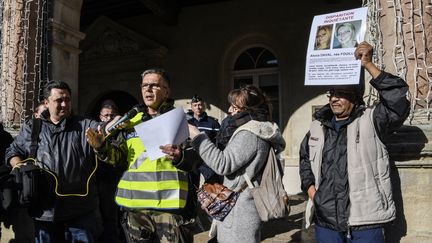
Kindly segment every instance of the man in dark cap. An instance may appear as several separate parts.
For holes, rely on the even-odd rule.
[[[220,126],[220,125],[216,119],[212,117],[207,115],[208,114],[204,111],[206,110],[206,106],[204,100],[200,96],[196,95],[194,95],[191,100],[190,105],[191,103],[191,111],[187,113],[190,117],[189,122],[190,123],[194,125],[201,131],[206,133],[213,142],[214,140],[216,135],[219,130]]]
[[[398,77],[380,70],[372,62],[373,47],[364,41],[355,49],[355,57],[361,60],[361,66],[369,72],[373,79],[369,82],[379,93],[380,101],[375,107],[365,108],[359,86],[343,86],[333,87],[329,92],[329,103],[314,114],[314,120],[301,145],[300,152],[300,173],[302,190],[308,194],[309,200],[306,210],[306,228],[310,225],[312,218],[315,223],[315,235],[318,242],[350,242],[357,243],[362,242],[379,243],[384,242],[383,224],[395,219],[396,212],[392,194],[389,170],[389,158],[385,145],[381,142],[383,137],[391,133],[400,127],[409,114],[409,102],[406,98],[408,87],[405,81]]]
[[[193,125],[197,127],[201,132],[205,132],[210,139],[214,142],[217,134],[220,128],[220,125],[216,119],[210,116],[205,112],[206,108],[203,98],[197,95],[194,95],[191,100],[190,105],[191,103],[191,110],[188,114],[188,122]],[[216,175],[207,165],[203,164],[198,168],[199,172],[203,175],[206,181],[212,177]]]
[[[355,107],[363,106],[364,102],[362,98],[362,93],[359,85],[345,85],[343,86],[337,86],[330,89],[328,93],[330,106],[332,112],[336,120],[344,120],[348,118]]]

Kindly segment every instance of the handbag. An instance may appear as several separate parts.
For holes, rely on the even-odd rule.
[[[35,163],[30,161],[23,164],[17,166],[10,172],[14,177],[14,181],[16,185],[17,193],[16,201],[19,207],[23,207],[28,209],[29,215],[33,217],[39,217],[42,215],[43,211],[52,207],[54,203],[55,198],[51,190],[51,184],[44,170]]]
[[[225,218],[234,206],[239,196],[240,192],[236,192],[219,183],[204,183],[197,191],[197,196],[203,210],[210,216],[214,219],[221,221]]]
[[[34,158],[36,158],[36,154],[38,147],[38,137],[40,132],[41,122],[40,118],[34,118],[32,128],[29,158],[24,160],[11,170],[8,177],[5,177],[7,186],[2,190],[3,201],[2,206],[7,210],[18,207],[27,208],[30,216],[35,217],[41,216],[44,210],[52,207],[55,199],[54,195],[50,193],[51,185],[45,172],[38,164]]]

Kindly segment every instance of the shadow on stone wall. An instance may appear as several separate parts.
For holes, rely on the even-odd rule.
[[[393,222],[385,226],[386,236],[386,243],[399,243],[403,237],[407,235],[407,223],[404,212],[404,203],[402,195],[402,190],[401,181],[398,168],[403,167],[412,166],[415,161],[423,157],[422,152],[424,151],[425,145],[429,142],[427,137],[421,128],[414,126],[402,126],[400,129],[383,140],[386,145],[390,155],[391,177],[393,192],[393,198],[396,208],[396,220]]]
[[[423,157],[422,152],[425,147],[425,145],[429,142],[427,137],[423,130],[419,127],[415,126],[403,126],[392,134],[386,137],[383,142],[387,145],[387,148],[391,159],[396,162],[398,167],[402,166],[406,163],[413,160],[417,160]]]
[[[404,212],[404,204],[402,196],[401,183],[399,173],[394,161],[392,160],[390,161],[391,169],[391,178],[393,193],[393,199],[395,203],[396,209],[396,219],[390,223],[385,226],[385,234],[386,240],[385,238],[386,243],[398,243],[401,241],[402,237],[406,236],[407,232],[407,224]]]

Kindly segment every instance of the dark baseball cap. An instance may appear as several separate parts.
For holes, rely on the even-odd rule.
[[[359,85],[340,85],[336,86],[333,86],[329,89],[328,94],[329,92],[329,97],[333,97],[333,96],[345,98],[353,102],[354,103],[360,102],[362,101],[363,91],[362,87]]]

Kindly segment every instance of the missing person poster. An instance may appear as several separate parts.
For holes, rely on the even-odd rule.
[[[358,84],[359,82],[361,65],[360,60],[356,60],[354,56],[354,52],[358,44],[364,40],[366,29],[367,7],[348,10],[327,14],[315,16],[312,23],[309,39],[306,62],[305,85],[329,85]]]

